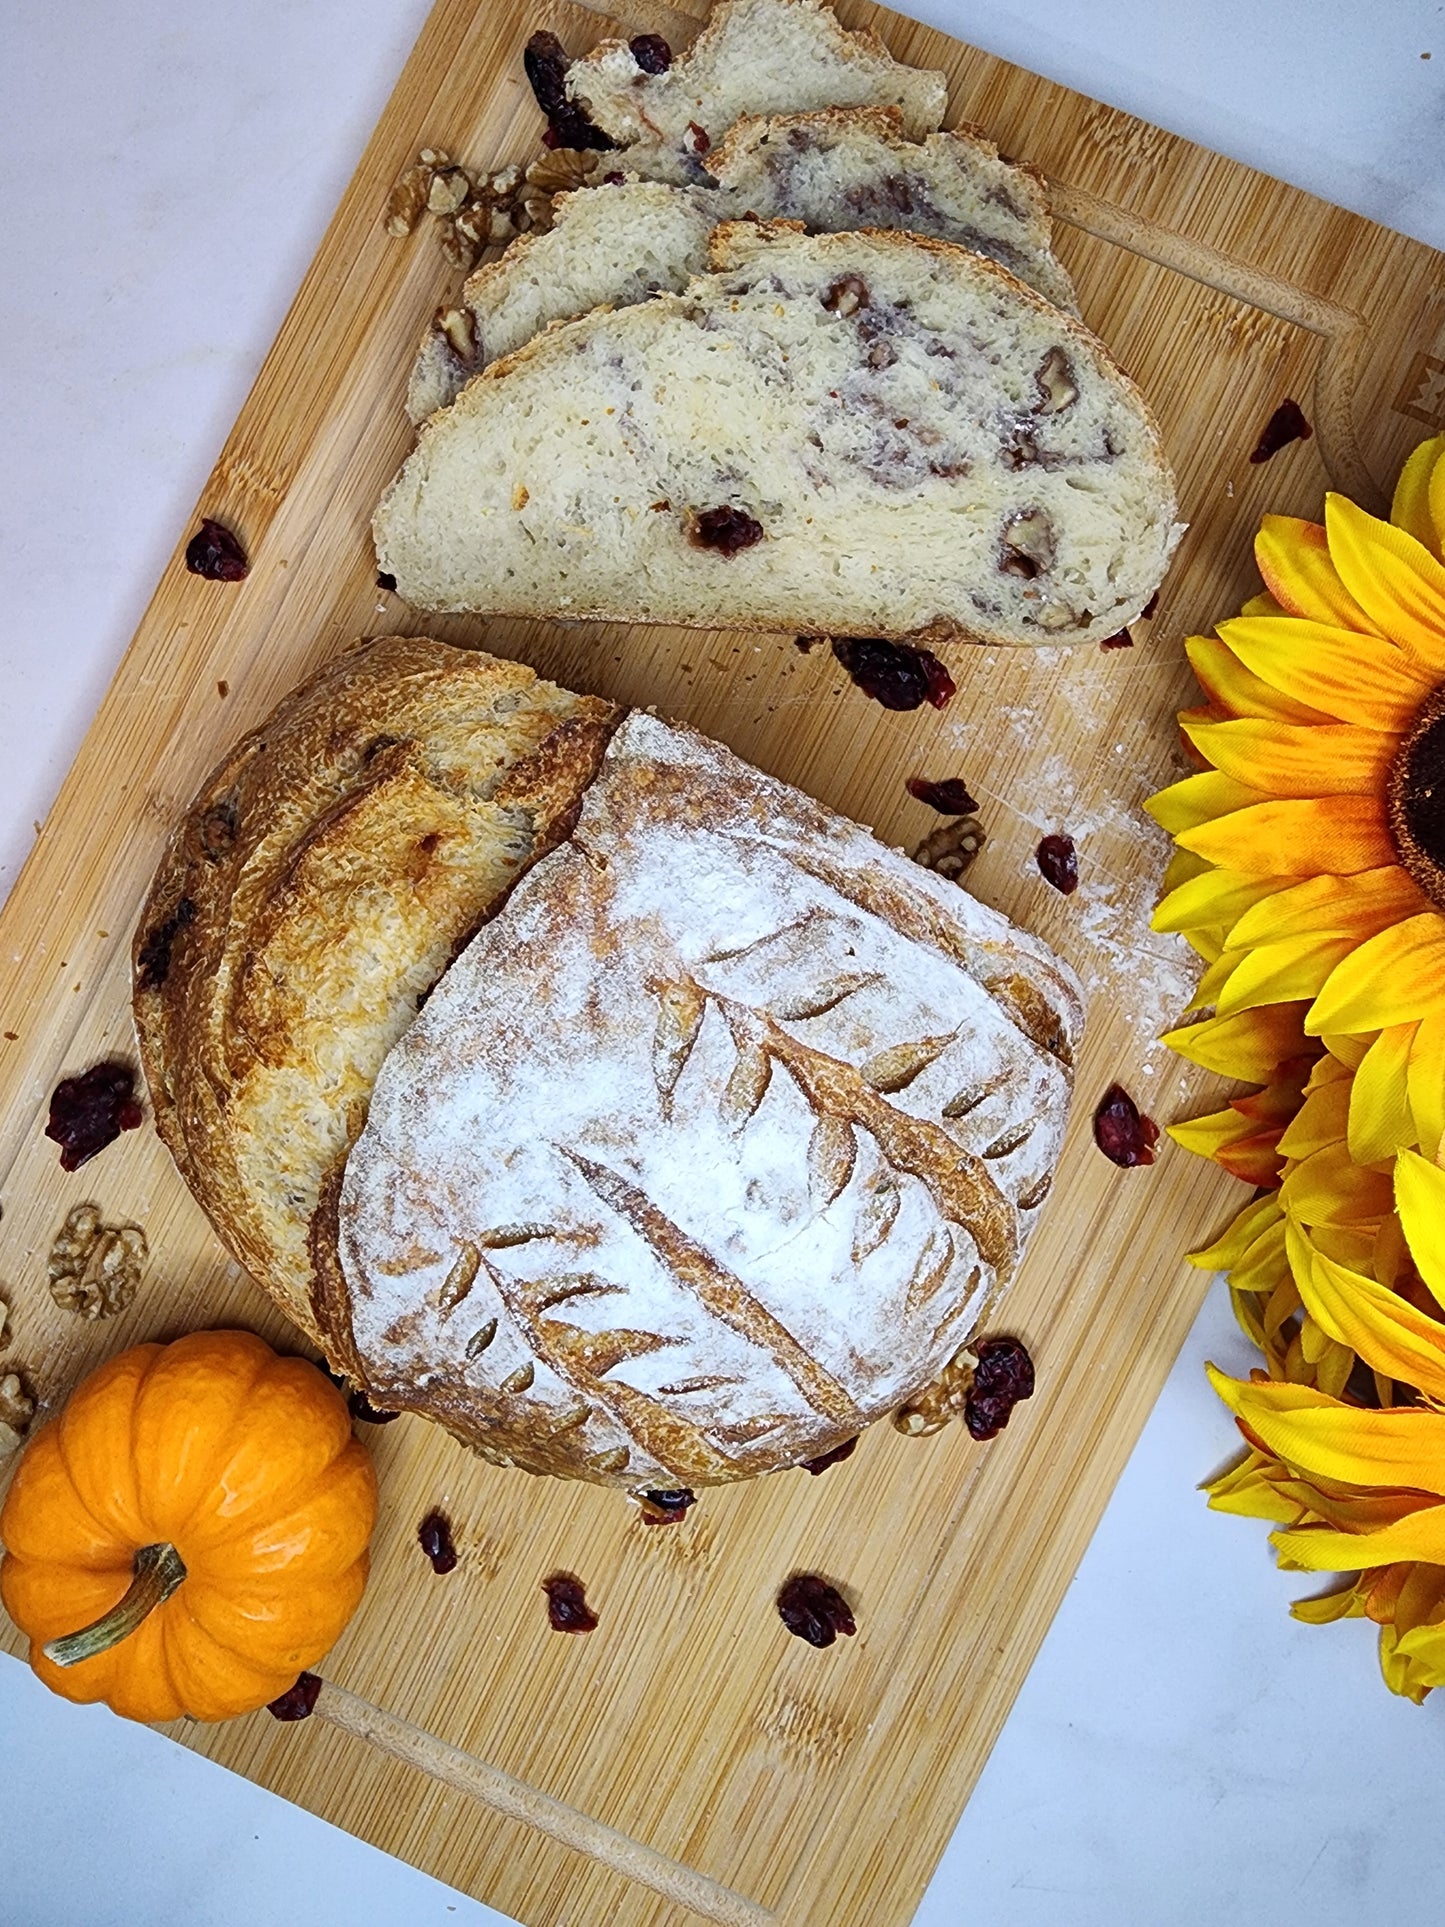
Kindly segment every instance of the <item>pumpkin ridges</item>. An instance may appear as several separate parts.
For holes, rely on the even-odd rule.
[[[173,1681],[167,1660],[165,1630],[168,1607],[160,1608],[148,1618],[121,1644],[102,1656],[116,1660],[113,1676],[105,1696],[108,1704],[120,1715],[148,1723],[166,1722],[180,1717],[187,1709]],[[82,1673],[96,1661],[89,1659],[66,1671]]]
[[[21,1460],[4,1507],[6,1549],[23,1558],[76,1567],[91,1572],[125,1568],[128,1583],[130,1550],[108,1522],[99,1517],[78,1491],[63,1454],[59,1424],[51,1424],[36,1436]]]
[[[377,1491],[374,1468],[364,1446],[354,1440],[329,1468],[325,1485],[286,1515],[261,1522],[242,1523],[235,1534],[207,1545],[196,1565],[207,1577],[214,1573],[216,1556],[223,1553],[226,1566],[240,1563],[262,1576],[290,1569],[308,1581],[333,1580],[347,1571],[357,1558],[357,1514],[375,1514]]]
[[[162,1637],[169,1675],[181,1704],[198,1720],[220,1720],[254,1708],[261,1693],[271,1699],[292,1684],[302,1667],[280,1663],[268,1666],[266,1657],[238,1653],[213,1638],[196,1620],[184,1585],[157,1617],[161,1620]]]
[[[105,1363],[78,1387],[53,1428],[57,1447],[78,1500],[121,1549],[128,1548],[125,1556],[147,1540],[134,1459],[130,1453],[117,1450],[115,1440],[128,1436],[137,1395],[164,1347],[158,1344],[138,1345]]]
[[[187,1556],[183,1542],[186,1524],[214,1493],[216,1467],[227,1451],[233,1431],[247,1409],[252,1388],[273,1355],[263,1341],[247,1332],[221,1331],[193,1333],[164,1348],[140,1386],[131,1421],[131,1450],[135,1464],[146,1468],[141,1512],[146,1541],[170,1540]]]
[[[182,1528],[193,1559],[233,1537],[238,1528],[245,1530],[257,1514],[292,1511],[317,1484],[325,1481],[333,1464],[354,1444],[349,1413],[326,1379],[306,1359],[280,1358],[253,1385],[247,1405],[215,1466],[215,1489]]]
[[[194,1624],[219,1647],[262,1666],[271,1661],[280,1672],[290,1672],[285,1684],[324,1655],[349,1620],[361,1598],[369,1568],[369,1558],[364,1552],[351,1568],[328,1583],[323,1601],[280,1585],[270,1592],[255,1587],[240,1595],[233,1589],[202,1585],[186,1589],[185,1605]]]

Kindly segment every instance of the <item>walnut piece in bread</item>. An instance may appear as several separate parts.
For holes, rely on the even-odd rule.
[[[613,737],[569,839],[533,869],[437,984],[421,1015],[387,1057],[336,1200],[338,1268],[325,1294],[333,1348],[355,1357],[374,1403],[426,1413],[499,1463],[637,1489],[729,1482],[830,1452],[937,1374],[1007,1283],[1049,1185],[1062,1136],[1081,1012],[1072,979],[1042,944],[837,816],[694,733],[634,711]]]
[[[1039,644],[1099,641],[1136,618],[1156,591],[1177,538],[1173,479],[1144,400],[1092,334],[992,262],[945,243],[891,231],[807,236],[794,225],[733,222],[714,232],[713,270],[676,294],[557,326],[482,374],[429,423],[373,519],[380,564],[415,607],[923,640]],[[740,553],[709,543],[706,516],[724,509],[747,516],[759,533]]]
[[[376,1069],[448,962],[531,861],[564,834],[618,712],[543,681],[525,666],[423,640],[389,637],[363,644],[325,667],[293,693],[212,772],[169,841],[136,932],[135,1022],[159,1132],[224,1244],[306,1333],[324,1343],[314,1304],[309,1236],[323,1181],[362,1125]]]

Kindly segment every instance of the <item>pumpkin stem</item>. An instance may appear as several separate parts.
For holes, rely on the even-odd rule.
[[[187,1577],[187,1569],[173,1544],[163,1542],[142,1547],[135,1554],[132,1583],[120,1601],[107,1613],[88,1626],[44,1644],[44,1656],[61,1667],[68,1667],[109,1650],[135,1631],[150,1612],[167,1600]]]

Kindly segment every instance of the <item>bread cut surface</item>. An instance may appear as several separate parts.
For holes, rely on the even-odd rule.
[[[571,837],[532,870],[451,967],[383,1066],[341,1189],[337,1228],[347,1342],[377,1403],[426,1412],[497,1461],[636,1489],[717,1483],[796,1463],[831,1449],[908,1396],[956,1350],[1008,1280],[1049,1185],[1062,1134],[1080,1013],[1073,982],[1043,945],[859,829],[691,732],[634,711],[613,737]]]
[[[606,40],[568,68],[566,91],[623,150],[624,164],[649,178],[680,183],[706,180],[709,153],[743,115],[785,113],[832,107],[896,106],[908,134],[918,138],[940,126],[946,105],[946,80],[940,71],[915,69],[896,62],[872,31],[847,32],[822,0],[718,0],[701,32],[661,75],[643,71],[625,40]]]
[[[341,1362],[317,1313],[309,1240],[323,1182],[361,1126],[377,1068],[453,955],[534,857],[564,833],[617,715],[610,706],[545,683],[525,666],[423,640],[387,637],[359,646],[297,689],[213,771],[175,831],[153,884],[136,937],[135,1018],[159,1132],[224,1243],[299,1325]]]
[[[452,400],[479,369],[517,350],[555,321],[578,318],[599,307],[624,308],[661,291],[678,292],[709,266],[709,234],[720,220],[752,217],[800,220],[810,232],[835,232],[867,227],[916,231],[962,245],[1000,262],[1058,306],[1077,312],[1073,286],[1052,252],[1047,203],[1034,173],[1001,161],[994,145],[975,129],[961,128],[916,143],[905,138],[898,109],[860,108],[745,120],[708,159],[716,187],[676,187],[640,180],[601,184],[558,197],[551,231],[521,237],[467,280],[464,299],[474,324],[472,351],[462,356],[438,325],[428,330],[409,381],[406,412],[418,424]]]
[[[429,424],[374,517],[378,556],[406,599],[422,609],[554,615],[907,639],[1032,643],[1086,642],[1110,635],[1138,616],[1158,586],[1176,538],[1173,481],[1145,403],[1093,335],[993,263],[946,243],[895,233],[808,235],[785,225],[733,222],[715,231],[712,272],[676,294],[558,326],[484,372]]]

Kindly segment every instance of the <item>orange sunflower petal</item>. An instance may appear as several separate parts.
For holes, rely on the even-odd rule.
[[[1405,462],[1395,488],[1390,514],[1390,521],[1411,535],[1439,558],[1442,552],[1442,538],[1445,534],[1432,513],[1431,498],[1432,481],[1438,468],[1445,491],[1445,468],[1439,467],[1445,452],[1445,435],[1437,435],[1419,444]]]
[[[1347,875],[1383,867],[1394,861],[1395,852],[1386,826],[1384,802],[1376,796],[1341,795],[1310,798],[1290,798],[1253,803],[1197,827],[1173,831],[1180,845],[1224,867],[1260,874],[1284,872],[1298,877],[1319,874]]]
[[[1372,1031],[1445,1011],[1445,917],[1433,909],[1392,926],[1359,945],[1335,970],[1315,1000],[1305,1024],[1311,1034],[1334,1030],[1354,1032]]]
[[[1331,557],[1343,583],[1380,629],[1432,667],[1445,669],[1445,567],[1412,535],[1374,517],[1343,496],[1332,493],[1326,497],[1326,523]]]
[[[1308,1387],[1276,1383],[1263,1385],[1234,1380],[1210,1367],[1209,1378],[1219,1396],[1274,1453],[1308,1473],[1364,1486],[1409,1488],[1424,1493],[1436,1492],[1445,1476],[1445,1414],[1416,1407],[1377,1411],[1348,1406]],[[1423,1553],[1399,1553],[1390,1557],[1429,1557]]]
[[[1218,624],[1218,635],[1263,685],[1282,690],[1292,700],[1309,705],[1320,714],[1373,729],[1403,731],[1433,684],[1433,676],[1404,650],[1378,637],[1364,642],[1356,631],[1296,618],[1260,619],[1241,617]]]
[[[1414,1122],[1408,1099],[1408,1064],[1417,1025],[1410,1023],[1385,1028],[1372,1043],[1355,1074],[1350,1098],[1348,1124],[1348,1150],[1355,1163],[1367,1164],[1387,1159],[1414,1140]]]
[[[1225,639],[1197,636],[1187,639],[1185,649],[1197,679],[1213,705],[1234,716],[1265,716],[1299,724],[1332,721],[1331,715],[1274,686],[1246,665]]]
[[[1381,787],[1399,744],[1396,735],[1343,723],[1296,725],[1268,719],[1242,718],[1221,721],[1189,722],[1183,732],[1208,762],[1221,772],[1277,797],[1304,798],[1375,792]]]
[[[1161,1040],[1179,1055],[1201,1067],[1244,1082],[1267,1083],[1278,1065],[1307,1048],[1302,1026],[1303,1003],[1262,1007],[1175,1028]]]
[[[1221,816],[1267,800],[1267,792],[1241,784],[1213,770],[1188,777],[1147,799],[1143,807],[1166,832],[1175,836],[1181,831],[1208,823]]]
[[[1347,934],[1360,940],[1424,910],[1428,901],[1398,863],[1344,877],[1324,875],[1293,883],[1241,911],[1230,936],[1240,948],[1306,934]]]
[[[1290,517],[1266,515],[1255,540],[1255,559],[1267,589],[1290,615],[1366,634],[1382,634],[1342,581],[1331,555],[1324,526]]]

